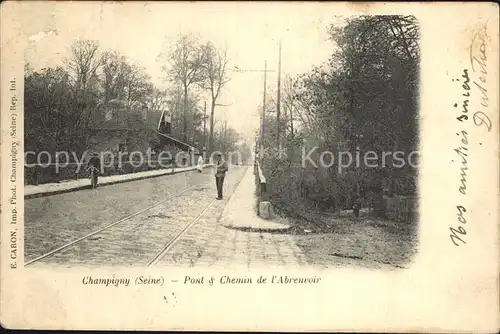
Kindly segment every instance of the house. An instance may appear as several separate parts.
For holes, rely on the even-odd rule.
[[[141,103],[133,103],[128,106],[126,102],[122,100],[111,100],[97,117],[95,128],[92,138],[92,144],[95,151],[122,152],[126,152],[130,153],[135,151],[145,153],[149,150],[155,155],[162,151],[169,151],[174,157],[177,152],[182,151],[189,153],[197,151],[195,147],[187,143],[185,143],[171,136],[171,119],[168,112],[164,110],[149,110],[145,104]]]

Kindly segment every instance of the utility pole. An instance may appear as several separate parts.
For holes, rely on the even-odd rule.
[[[224,124],[224,126],[221,131],[222,133],[222,138],[223,152],[222,152],[225,156],[226,152],[225,152],[227,147],[226,142],[227,136],[227,119]]]
[[[261,137],[260,148],[259,157],[262,162],[262,157],[264,150],[264,140],[265,122],[266,102],[266,90],[267,82],[266,84],[267,74],[267,61],[265,61],[264,72],[264,81],[263,102],[262,116],[261,127],[261,134],[260,139]]]
[[[264,89],[263,96],[262,113],[260,123],[260,132],[258,137],[259,147],[256,147],[256,150],[259,150],[259,158],[261,159],[263,155],[264,149],[265,122],[266,104],[267,72],[275,72],[275,70],[267,70],[267,60],[265,62],[264,70],[260,69],[241,69],[235,66],[233,71],[238,72],[264,72]]]
[[[278,73],[277,94],[277,146],[279,150],[280,144],[280,107],[281,77],[281,39],[279,42],[279,52]]]
[[[293,111],[294,103],[293,105],[294,99],[294,97],[292,97],[290,101],[290,120],[291,132],[293,136],[294,131],[293,124]],[[290,77],[289,83],[289,87],[292,87],[293,83],[292,82],[292,78]]]
[[[204,130],[203,137],[203,148],[205,151],[207,147],[206,146],[207,141],[206,140],[206,110],[207,112],[206,105],[206,100],[204,103],[204,111],[203,126]]]
[[[224,130],[224,140],[226,143],[227,135],[227,120],[225,121]]]

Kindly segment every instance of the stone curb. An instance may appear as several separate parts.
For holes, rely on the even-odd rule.
[[[177,174],[180,173],[188,172],[198,169],[195,167],[187,170],[183,170],[177,171],[175,170],[161,174],[143,176],[139,176],[136,178],[119,180],[98,184],[98,187],[102,187],[110,185],[129,182],[141,180],[158,177]],[[78,186],[71,188],[51,191],[32,194],[25,195],[23,199],[29,199],[49,196],[81,190],[90,188],[90,185],[83,186]],[[204,169],[212,166],[210,165],[204,165]]]

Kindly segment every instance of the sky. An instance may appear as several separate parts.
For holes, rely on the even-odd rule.
[[[267,81],[268,90],[277,91],[278,41],[282,40],[282,75],[295,75],[305,72],[327,60],[334,46],[327,39],[326,29],[328,25],[336,22],[336,7],[318,3],[296,3],[289,5],[282,3],[162,3],[156,2],[100,3],[96,2],[70,3],[41,3],[38,8],[32,6],[24,12],[23,20],[30,23],[39,20],[27,37],[30,43],[25,56],[33,67],[39,68],[59,65],[68,53],[69,44],[78,39],[98,40],[103,50],[110,49],[116,50],[136,63],[145,67],[153,82],[160,88],[166,87],[158,56],[179,33],[194,33],[202,40],[209,40],[219,47],[227,47],[230,60],[229,69],[236,67],[247,70],[262,70],[266,60],[269,71]],[[231,79],[221,94],[219,102],[230,106],[216,108],[216,119],[224,120],[248,139],[252,138],[259,125],[258,107],[262,103],[263,89],[263,72],[235,72],[231,71]]]

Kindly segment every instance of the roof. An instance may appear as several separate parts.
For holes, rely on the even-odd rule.
[[[181,146],[183,146],[190,149],[195,149],[195,147],[187,143],[181,141],[173,137],[166,134],[164,134],[156,130],[156,134],[157,133],[161,136],[168,139],[168,140],[173,142]]]
[[[153,110],[152,110],[148,112],[147,121],[148,125],[153,128],[158,130],[159,124],[162,120],[162,117],[163,115],[161,111]]]
[[[99,119],[94,127],[96,130],[117,131],[147,130],[154,131],[159,135],[165,138],[170,142],[187,149],[196,150],[194,146],[177,139],[168,134],[160,132],[160,123],[165,121],[166,114],[166,110],[149,110],[146,115],[147,115],[146,119],[142,118],[142,112],[136,108],[131,110],[122,110],[116,114],[115,118],[109,120],[103,119]],[[110,105],[120,105],[119,101],[112,100]]]
[[[97,118],[95,123],[94,128],[100,130],[125,130],[150,129],[157,129],[160,119],[162,113],[155,111],[151,111],[146,114],[146,118],[143,118],[143,115],[141,111],[133,110],[129,111],[123,110],[116,113],[112,119],[106,119],[103,117]]]

